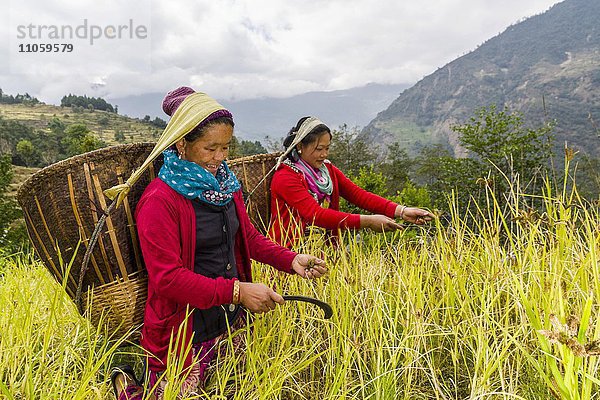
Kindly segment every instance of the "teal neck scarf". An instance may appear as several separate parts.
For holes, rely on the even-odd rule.
[[[220,165],[215,176],[194,162],[179,159],[174,150],[168,150],[163,151],[164,159],[164,163],[159,172],[159,178],[176,191],[188,199],[198,199],[203,202],[214,205],[221,206],[225,205],[231,201],[235,192],[240,189],[240,184],[235,175],[228,167],[224,160]]]

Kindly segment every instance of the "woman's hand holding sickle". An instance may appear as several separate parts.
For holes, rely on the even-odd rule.
[[[284,304],[286,300],[293,301],[302,301],[314,304],[322,308],[325,314],[323,318],[327,319],[331,317],[333,313],[331,307],[326,303],[314,298],[303,296],[282,296],[267,286],[260,283],[240,282],[240,302],[245,308],[254,313],[261,313],[270,311],[275,309],[277,304]],[[321,277],[328,271],[324,260],[305,254],[298,254],[294,259],[292,263],[292,268],[297,274],[306,279],[313,279]]]

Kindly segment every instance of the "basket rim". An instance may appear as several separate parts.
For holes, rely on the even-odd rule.
[[[234,158],[226,161],[228,166],[235,166],[247,162],[261,161],[276,158],[280,156],[284,153],[280,151],[281,152],[265,153],[257,154],[246,156]]]
[[[29,177],[22,183],[17,191],[17,199],[19,199],[26,195],[30,188],[33,184],[37,183],[39,179],[45,178],[48,173],[66,167],[82,160],[88,159],[105,153],[120,152],[133,148],[154,146],[156,142],[137,142],[135,143],[130,143],[114,145],[105,147],[88,152],[75,155],[42,168]]]
[[[25,190],[29,190],[30,186],[32,185],[44,176],[50,171],[62,168],[84,159],[91,158],[109,152],[119,152],[133,148],[138,147],[154,146],[157,142],[137,142],[135,143],[128,143],[109,146],[94,150],[89,152],[78,154],[73,156],[49,165],[42,168],[29,177],[22,183],[17,191],[17,198],[21,198]],[[284,152],[278,152],[257,154],[235,158],[226,161],[229,166],[235,166],[247,162],[261,161],[278,157]]]

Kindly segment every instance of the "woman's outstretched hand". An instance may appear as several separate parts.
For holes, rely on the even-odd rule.
[[[284,304],[285,301],[283,297],[267,286],[261,283],[240,282],[240,304],[244,306],[248,310],[254,313],[265,313],[275,309],[277,304]]]
[[[401,218],[405,221],[413,223],[418,225],[422,225],[430,221],[435,218],[435,215],[430,212],[426,210],[414,207],[410,207],[398,206],[395,213],[395,217]]]
[[[325,261],[321,259],[311,255],[305,254],[297,254],[292,263],[292,268],[296,273],[302,277],[307,279],[311,279],[318,278],[324,275],[328,270],[326,266]]]
[[[402,225],[399,224],[393,219],[383,215],[375,214],[377,215],[360,215],[360,227],[370,229],[376,232],[384,232],[397,230],[402,228]]]

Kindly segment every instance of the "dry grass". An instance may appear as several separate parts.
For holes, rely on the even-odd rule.
[[[255,264],[256,279],[272,285],[281,293],[315,296],[330,303],[335,313],[331,320],[323,320],[321,311],[309,305],[287,304],[268,314],[254,317],[250,328],[239,333],[247,336],[248,347],[244,363],[240,357],[228,357],[215,371],[204,394],[189,398],[222,399],[235,388],[234,399],[542,399],[591,400],[599,397],[598,341],[600,337],[600,220],[597,210],[578,200],[576,192],[553,194],[549,186],[539,214],[524,213],[520,204],[529,197],[515,190],[506,208],[500,208],[493,194],[489,193],[489,208],[480,210],[476,215],[462,215],[453,210],[451,227],[436,226],[424,233],[364,234],[360,240],[348,233],[338,249],[324,246],[319,235],[309,237],[303,245],[307,252],[325,255],[331,271],[326,278],[314,282],[273,273],[271,269]],[[112,399],[106,373],[117,358],[132,357],[113,346],[115,342],[80,317],[60,287],[55,284],[41,265],[23,255],[5,258],[0,263],[0,392],[5,398]],[[176,363],[170,365],[166,376],[174,378],[181,369]],[[166,399],[175,399],[177,379]]]

